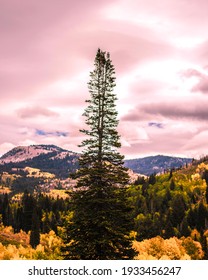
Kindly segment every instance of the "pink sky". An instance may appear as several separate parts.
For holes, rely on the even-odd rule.
[[[159,154],[196,157],[208,154],[208,20],[208,0],[125,0],[109,1],[79,0],[75,1],[67,0],[0,0],[1,5],[0,14],[0,97],[1,101],[0,122],[0,154],[3,154],[15,146],[35,144],[54,144],[73,151],[81,151],[77,146],[84,137],[78,130],[85,124],[82,115],[85,106],[85,99],[89,98],[87,83],[89,79],[89,73],[93,68],[94,58],[98,47],[110,53],[116,71],[117,83],[115,91],[118,97],[117,107],[120,121],[118,129],[121,136],[122,147],[120,152],[128,158],[133,158]]]

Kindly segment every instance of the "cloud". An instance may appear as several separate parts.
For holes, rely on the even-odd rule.
[[[193,91],[199,92],[198,91],[205,94],[208,94],[208,76],[204,76],[204,77],[200,79],[199,83],[195,86],[193,87]]]
[[[58,113],[53,111],[49,109],[38,106],[34,106],[36,107],[28,107],[17,110],[17,114],[20,118],[24,119],[31,118],[35,118],[39,116],[50,117],[56,117],[60,115]]]
[[[94,68],[93,61],[98,47],[109,52],[116,71],[116,93],[118,97],[118,112],[120,117],[119,132],[122,136],[123,152],[128,155],[167,153],[192,153],[191,146],[185,146],[192,140],[199,143],[198,152],[207,147],[201,140],[206,133],[197,138],[198,134],[203,132],[208,116],[206,110],[208,102],[208,85],[207,70],[208,51],[207,16],[208,4],[207,0],[157,0],[128,0],[103,0],[99,1],[89,0],[46,0],[41,2],[36,0],[2,0],[0,12],[0,20],[1,43],[0,60],[1,102],[0,125],[1,133],[0,146],[2,150],[18,145],[31,144],[54,144],[77,151],[77,146],[85,136],[79,133],[79,129],[84,127],[84,120],[81,116],[86,105],[84,101],[90,97],[87,86],[90,71]],[[193,153],[197,154],[197,148],[193,146]]]
[[[196,69],[190,69],[192,68],[188,69],[187,69],[181,73],[182,75],[182,76],[190,78],[191,77],[197,77],[201,78],[203,75],[200,71]]]
[[[205,155],[207,155],[208,153],[207,142],[208,132],[207,128],[199,133],[193,136],[194,137],[190,140],[192,141],[187,141],[187,143],[185,143],[183,148],[186,150],[192,151],[199,151],[200,149],[200,156]]]
[[[202,102],[191,102],[187,101],[182,103],[178,102],[157,102],[145,103],[136,107],[136,108],[132,110],[121,119],[124,121],[130,121],[134,122],[147,120],[147,121],[155,118],[160,119],[168,118],[177,120],[182,121],[183,119],[203,121],[207,121],[208,119],[208,113],[207,109]]]
[[[155,29],[161,32],[166,32],[167,35],[172,37],[177,37],[177,35],[194,36],[192,37],[198,36],[206,32],[206,28],[208,21],[206,12],[208,8],[208,4],[206,0],[195,0],[187,1],[189,0],[182,1],[162,0],[158,1],[150,0],[142,1],[144,0],[136,0],[138,1],[131,0],[127,2],[123,0],[124,1],[120,1],[119,6],[115,3],[111,5],[115,8],[114,12],[118,12],[114,15],[118,17],[123,18],[128,21],[133,21],[139,24],[145,25]]]
[[[168,155],[188,157],[197,157],[202,154],[202,150],[207,151],[207,145],[205,144],[205,140],[200,142],[202,144],[197,147],[197,142],[199,139],[196,135],[207,135],[202,132],[207,130],[206,124],[202,125],[194,125],[190,121],[180,122],[176,122],[170,119],[163,129],[153,129],[147,125],[145,127],[144,123],[128,122],[129,130],[131,129],[133,134],[134,129],[137,127],[143,127],[148,135],[148,140],[144,141],[136,140],[129,145],[122,145],[121,151],[129,158],[141,157],[149,155],[165,154]],[[129,143],[128,139],[128,135],[122,135],[122,137]],[[204,137],[200,137],[201,140]]]
[[[42,3],[34,0],[27,1],[27,0],[20,1],[8,0],[1,3],[0,17],[1,19],[0,25],[1,37],[2,42],[0,56],[1,64],[0,68],[1,90],[6,100],[23,97],[26,98],[28,94],[33,95],[43,86],[49,83],[58,77],[68,74],[68,79],[71,74],[79,72],[81,68],[86,67],[85,59],[80,51],[85,46],[86,42],[79,41],[81,38],[77,36],[80,30],[91,21],[91,17],[95,19],[97,14],[104,4],[106,5],[109,1],[102,1],[96,2],[92,0],[83,1],[79,0],[75,2],[70,0],[46,0]],[[95,51],[94,48],[91,52]]]
[[[5,143],[1,143],[0,146],[0,156],[1,156],[6,152],[4,151],[8,151],[14,148],[16,146],[14,144],[7,142],[3,142]]]
[[[191,78],[194,77],[198,78],[198,80],[194,86],[193,85],[192,91],[195,92],[200,92],[206,94],[208,93],[208,76],[207,69],[203,69],[203,72],[195,69],[189,69],[182,73],[185,77]]]

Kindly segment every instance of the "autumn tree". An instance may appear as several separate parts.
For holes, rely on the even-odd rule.
[[[82,142],[83,152],[79,160],[80,168],[78,172],[79,178],[76,191],[72,195],[71,202],[73,206],[73,217],[67,227],[64,253],[65,251],[65,259],[90,259],[94,260],[105,259],[133,259],[134,253],[129,233],[133,226],[133,220],[131,216],[131,209],[128,202],[126,187],[129,178],[123,164],[124,157],[118,152],[118,148],[121,146],[117,129],[118,122],[115,102],[117,99],[113,91],[115,84],[115,71],[109,54],[98,49],[94,64],[95,68],[90,74],[89,91],[92,99],[86,101],[88,105],[83,115],[86,119],[87,128],[80,131],[86,135],[86,139]]]

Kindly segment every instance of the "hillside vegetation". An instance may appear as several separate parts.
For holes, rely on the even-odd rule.
[[[131,234],[134,240],[133,247],[137,251],[136,259],[208,259],[208,251],[207,247],[208,235],[208,162],[206,158],[200,161],[196,161],[179,170],[172,170],[160,175],[152,175],[148,177],[138,177],[134,184],[127,186],[128,190],[128,196],[132,206],[132,219],[134,222],[134,230]],[[73,214],[72,207],[70,200],[70,194],[62,190],[65,194],[64,196],[28,192],[24,192],[18,199],[14,199],[14,193],[8,191],[8,186],[1,187],[0,200],[0,259],[61,259],[62,255],[61,250],[65,233],[65,228],[66,222],[69,222]],[[39,239],[38,244],[31,242],[31,232],[34,231],[34,225],[38,226]],[[38,213],[35,219],[34,212]]]
[[[156,174],[165,172],[163,171],[181,167],[190,163],[191,163],[192,159],[190,158],[171,157],[171,156],[158,155],[156,156],[152,156],[136,159],[130,159],[125,161],[124,165],[128,168],[139,174],[143,174],[149,176],[154,173]]]
[[[54,145],[33,145],[29,146],[20,146],[15,148],[11,150],[0,158],[0,173],[6,172],[10,174],[13,173],[13,174],[22,175],[26,168],[31,168],[38,169],[42,172],[52,174],[58,178],[64,179],[67,178],[70,172],[75,172],[78,167],[79,167],[78,160],[79,155],[78,154],[61,148]]]

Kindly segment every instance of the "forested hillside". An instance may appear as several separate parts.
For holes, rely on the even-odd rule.
[[[70,172],[75,172],[79,167],[79,162],[78,162],[80,154],[67,150],[61,148],[54,145],[32,145],[28,146],[20,146],[16,147],[9,151],[7,153],[0,157],[0,175],[4,172],[8,172],[10,174],[15,174],[22,175],[26,167],[34,168],[39,169],[43,172],[50,173],[54,175],[59,179],[64,179],[68,178]],[[133,159],[124,160],[124,166],[129,169],[133,170],[135,173],[147,175],[148,176],[154,173],[157,174],[169,169],[175,168],[179,168],[191,162],[193,160],[189,158],[184,158],[168,156],[158,155],[143,158]]]
[[[193,160],[190,158],[185,158],[166,156],[162,155],[158,155],[156,156],[152,156],[136,159],[130,159],[125,161],[124,165],[128,168],[139,174],[142,174],[150,176],[150,175],[156,173],[154,174],[162,173],[166,170],[172,169],[176,169],[184,166],[191,162]]]
[[[0,158],[0,173],[7,172],[11,174],[22,175],[26,167],[34,168],[39,169],[43,172],[51,173],[60,179],[64,179],[68,178],[70,172],[74,172],[79,167],[78,160],[79,154],[74,152],[63,149],[54,145],[31,145],[29,146],[19,146],[14,148],[5,154]]]
[[[135,259],[208,259],[208,251],[207,247],[208,235],[208,162],[206,158],[200,161],[196,161],[180,170],[174,171],[171,170],[161,175],[157,176],[153,175],[146,178],[140,176],[133,185],[127,186],[128,190],[128,195],[132,208],[132,219],[134,223],[134,230],[130,233],[134,240],[133,247],[137,252]],[[1,219],[0,234],[0,259],[63,259],[62,249],[66,226],[72,216],[72,206],[70,202],[70,193],[66,194],[62,197],[63,191],[59,191],[59,195],[24,192],[14,196],[11,192],[6,194],[7,190],[7,186],[1,186],[0,205],[0,215]]]

